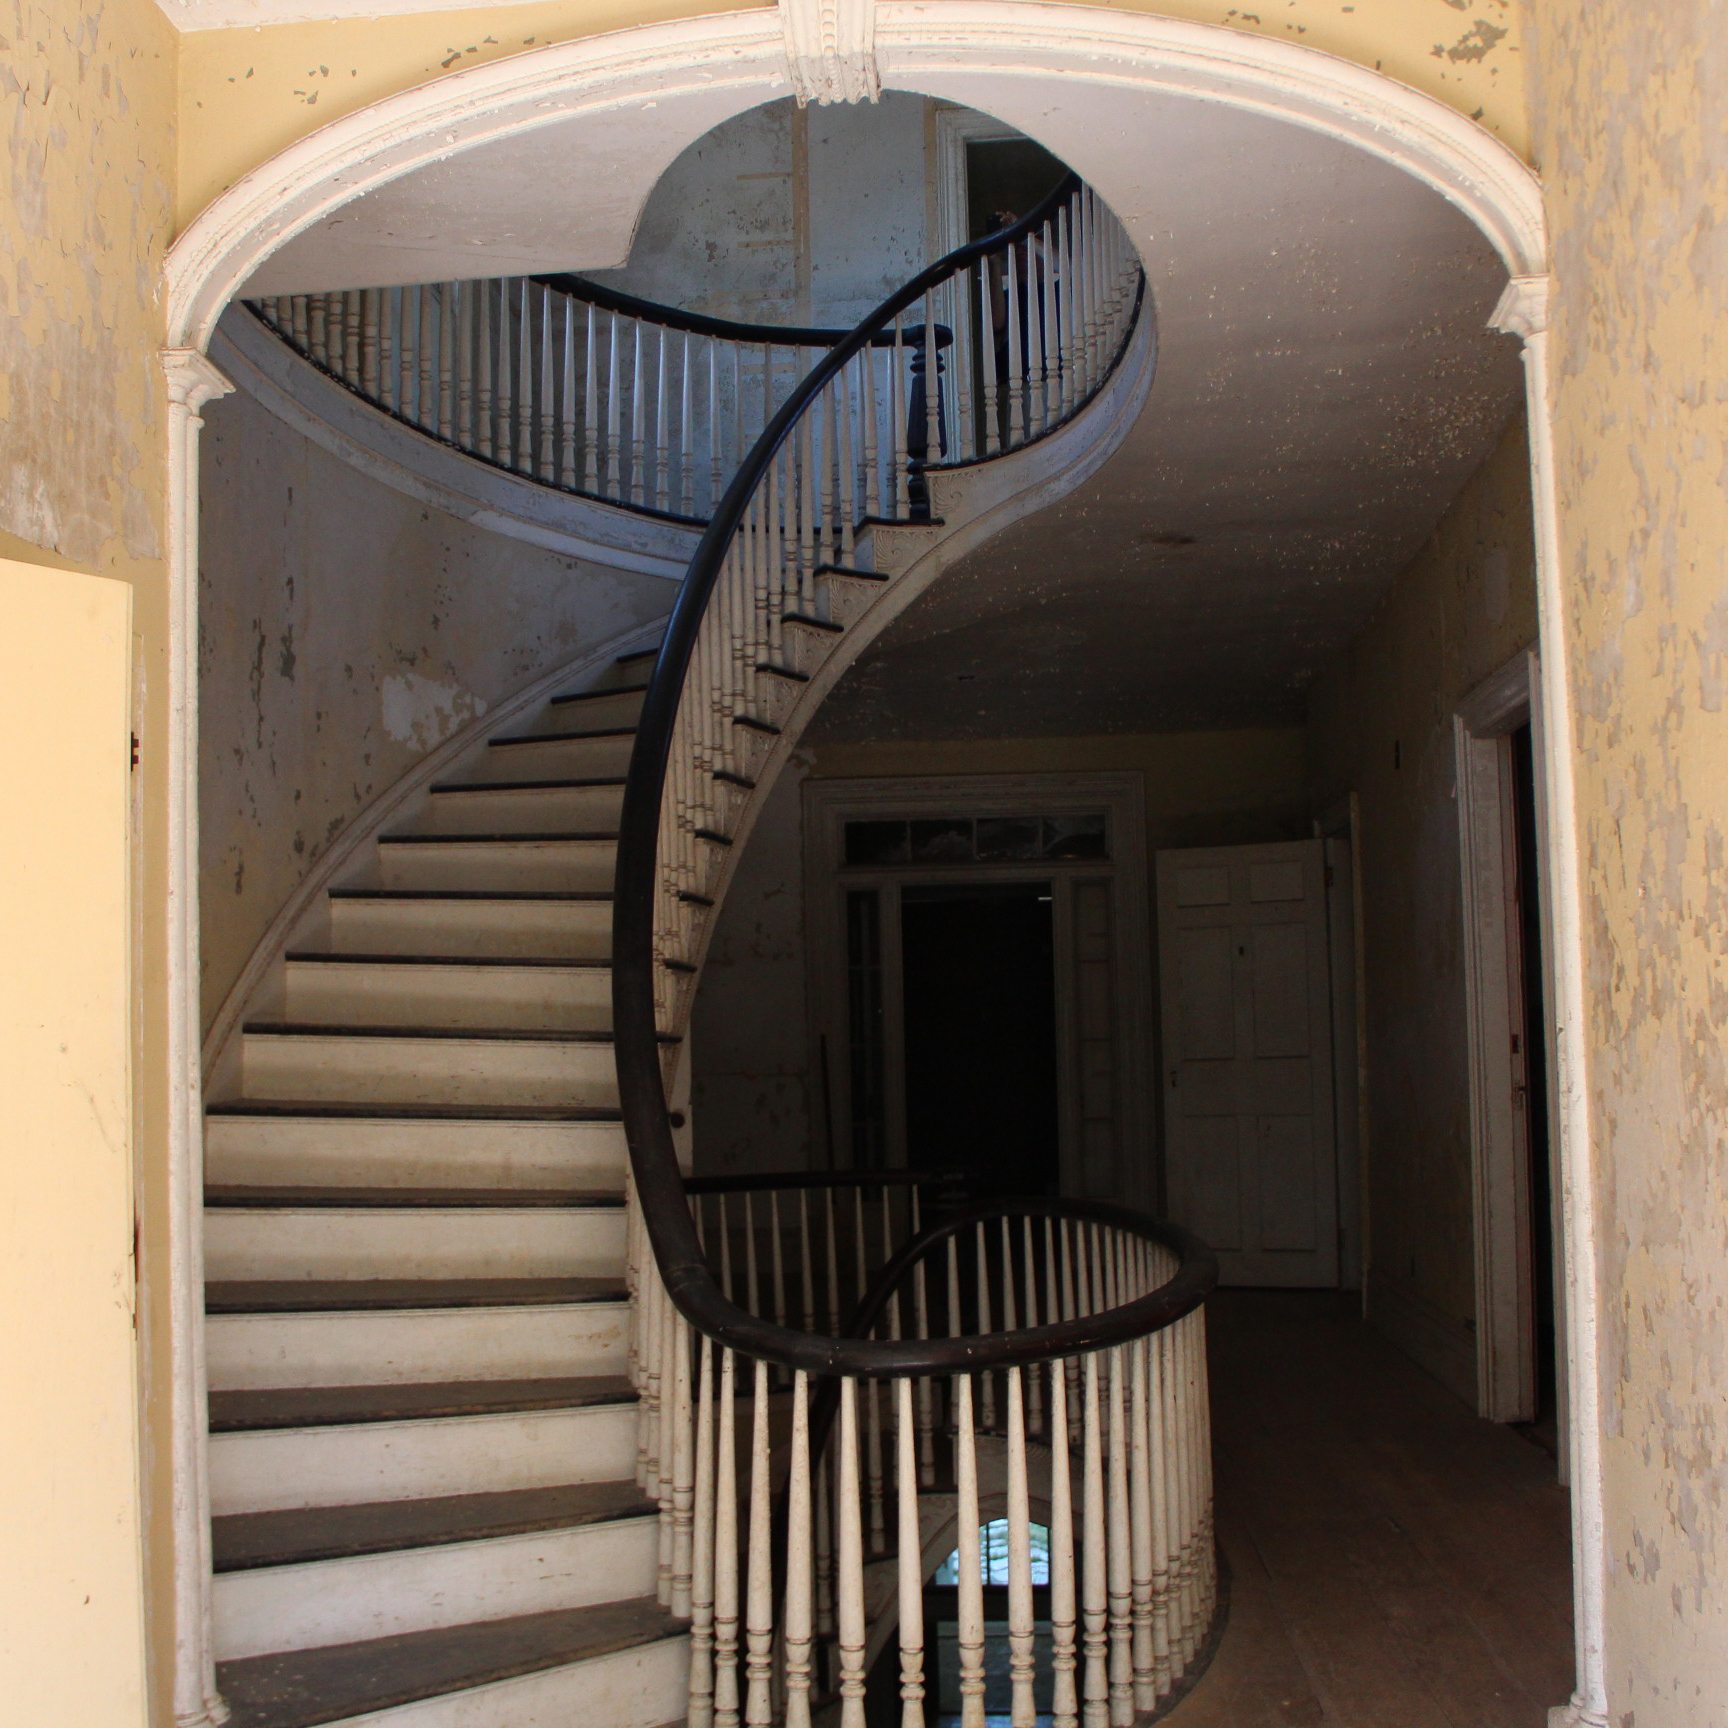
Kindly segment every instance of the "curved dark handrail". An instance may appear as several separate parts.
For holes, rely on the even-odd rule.
[[[538,275],[530,280],[597,308],[684,333],[755,346],[832,347],[852,335],[852,329],[755,323],[724,319],[644,299],[567,272]],[[936,325],[936,346],[944,349],[953,342],[953,332],[943,325]],[[892,346],[892,335],[878,336],[874,345]]]
[[[880,1378],[931,1372],[933,1342],[838,1339],[809,1334],[753,1316],[723,1295],[701,1249],[669,1125],[656,1012],[654,933],[656,859],[661,805],[681,694],[709,601],[751,500],[802,415],[880,328],[960,270],[1034,233],[1080,186],[1071,172],[1029,214],[1008,227],[952,251],[898,289],[820,358],[768,424],[730,482],[698,545],[674,607],[645,693],[625,787],[615,868],[613,984],[615,1050],[622,1112],[638,1201],[666,1293],[680,1314],[705,1336],[754,1358],[814,1374]],[[1106,1315],[970,1340],[939,1340],[940,1347],[970,1346],[965,1360],[971,1368],[1011,1366],[1129,1339],[1177,1317],[1184,1307],[1164,1311],[1155,1293]],[[1167,1289],[1187,1288],[1195,1275],[1186,1264]]]
[[[862,1170],[831,1172],[769,1172],[684,1178],[684,1191],[689,1195],[762,1192],[781,1189],[812,1191],[831,1189],[911,1187],[920,1185],[955,1188],[965,1180],[961,1170],[922,1171],[899,1168],[872,1171]]]

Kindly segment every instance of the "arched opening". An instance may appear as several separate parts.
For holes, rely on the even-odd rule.
[[[202,302],[202,313],[198,313],[200,317],[215,305],[219,303],[214,299],[206,299],[206,301]],[[1505,237],[1505,234],[1512,224],[1512,219],[1508,218],[1500,229],[1500,237]],[[925,81],[933,81],[933,83],[941,83],[940,74],[931,74],[931,78]],[[188,333],[194,328],[195,322],[195,317],[187,326]],[[182,301],[183,306],[190,306],[193,301]],[[1434,175],[1438,175],[1438,168],[1431,177],[1434,178]],[[1523,263],[1528,263],[1529,260],[1527,256]],[[912,83],[916,86],[916,79],[912,79]],[[1052,142],[1059,142],[1059,140],[1055,140],[1052,137]],[[1004,107],[1008,107],[1012,104],[1004,104]],[[1099,178],[1102,184],[1102,176],[1099,176]],[[219,276],[219,271],[215,274]],[[214,281],[214,276],[210,279]],[[1177,530],[1172,530],[1172,532],[1177,532]],[[1443,154],[1443,152],[1439,152],[1439,154]],[[219,294],[219,290],[215,291]]]

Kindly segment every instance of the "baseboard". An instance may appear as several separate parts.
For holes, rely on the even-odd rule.
[[[542,675],[470,720],[356,813],[271,920],[212,1019],[202,1046],[202,1075],[207,1092],[251,1003],[299,924],[318,899],[394,817],[488,735],[526,716],[563,686],[579,685],[612,665],[619,656],[659,640],[665,619],[631,627]]]
[[[1473,1409],[1477,1408],[1478,1393],[1475,1337],[1466,1325],[1443,1312],[1402,1280],[1374,1268],[1368,1275],[1366,1308],[1369,1322],[1422,1368]]]

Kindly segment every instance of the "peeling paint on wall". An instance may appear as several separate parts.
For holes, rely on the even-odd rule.
[[[664,579],[623,574],[529,547],[443,515],[353,471],[239,393],[206,409],[202,478],[200,691],[204,1000],[207,1023],[273,917],[351,821],[434,748],[516,690],[598,642],[663,612],[670,596]]]
[[[1728,1027],[1728,729],[1721,704],[1728,579],[1728,268],[1722,228],[1728,211],[1728,7],[1719,0],[1552,0],[1532,10],[1532,109],[1553,234],[1552,360],[1555,457],[1575,725],[1591,1132],[1588,1162],[1599,1218],[1604,1507],[1608,1566],[1606,1681],[1614,1728],[1687,1728],[1722,1720],[1728,1689]]]

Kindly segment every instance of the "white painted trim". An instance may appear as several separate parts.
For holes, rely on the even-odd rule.
[[[875,0],[777,0],[787,61],[797,105],[877,101],[882,86],[874,49]]]
[[[1522,933],[1516,893],[1517,847],[1510,734],[1530,718],[1533,656],[1524,652],[1462,700],[1454,716],[1456,783],[1470,1116],[1478,1412],[1492,1422],[1530,1421],[1536,1414],[1535,1306],[1530,1203],[1531,1158],[1541,1154],[1531,1143],[1528,1108],[1518,1098],[1528,1072],[1528,1052],[1514,1053],[1514,1042],[1524,1037]]]
[[[935,177],[937,220],[936,244],[932,248],[933,255],[943,255],[967,243],[969,198],[966,165],[966,148],[972,142],[1013,140],[1024,136],[1014,129],[988,115],[969,109],[943,106],[934,115],[936,144]]]
[[[870,887],[882,892],[882,946],[889,1091],[892,1095],[905,1056],[899,1006],[899,893],[915,883],[971,884],[1048,881],[1053,884],[1061,1172],[1064,1193],[1092,1193],[1082,1170],[1077,1100],[1080,1056],[1072,999],[1078,951],[1071,913],[1071,889],[1081,881],[1108,881],[1111,889],[1112,938],[1122,990],[1120,1015],[1112,1029],[1120,1097],[1118,1163],[1106,1197],[1156,1211],[1158,1176],[1155,1157],[1135,1163],[1136,1151],[1151,1151],[1150,1044],[1152,981],[1147,909],[1149,898],[1143,776],[1136,771],[809,779],[804,784],[805,945],[811,1066],[819,1067],[819,1039],[829,1038],[831,1097],[836,1145],[844,1147],[850,1095],[845,1065],[832,1059],[847,1048],[845,890]],[[850,820],[895,816],[974,816],[1010,813],[1075,814],[1102,808],[1112,835],[1110,859],[949,865],[906,864],[843,869],[844,826]],[[888,1111],[887,1162],[897,1166],[906,1160],[904,1106]]]
[[[1377,72],[1311,49],[1216,26],[1040,0],[882,0],[875,10],[876,56],[886,83],[916,88],[919,74],[958,64],[1010,78],[1051,72],[1217,101],[1318,130],[1393,163],[1458,204],[1495,244],[1515,278],[1545,286],[1546,246],[1540,186],[1518,156],[1462,114]],[[165,260],[166,344],[199,359],[223,310],[249,274],[281,244],[367,191],[483,140],[634,100],[660,100],[677,88],[737,88],[741,110],[785,89],[784,40],[776,14],[752,11],[629,30],[539,49],[447,75],[331,123],[243,176],[185,229]],[[175,1317],[173,1367],[177,1647],[175,1707],[182,1728],[216,1721],[209,1662],[207,1497],[203,1483],[202,1249],[198,1175],[196,710],[192,652],[196,639],[196,402],[171,407],[169,458],[170,804],[166,894],[170,921],[170,1278]],[[1532,327],[1526,344],[1542,634],[1544,702],[1552,743],[1544,765],[1554,827],[1559,1119],[1565,1193],[1578,1692],[1555,1720],[1606,1728],[1602,1630],[1605,1576],[1602,1506],[1596,1222],[1590,1175],[1572,723],[1565,660],[1545,336]],[[394,11],[399,0],[364,0],[367,13]]]
[[[466,723],[354,814],[271,920],[212,1019],[202,1045],[202,1067],[206,1086],[222,1066],[234,1039],[300,923],[326,892],[378,837],[385,825],[398,816],[461,758],[507,726],[525,717],[563,688],[581,688],[583,680],[609,668],[619,656],[659,641],[665,622],[664,618],[623,631],[535,679]]]
[[[1548,277],[1532,272],[1514,278],[1491,319],[1492,326],[1522,338],[1526,374],[1540,644],[1540,703],[1544,724],[1542,771],[1551,845],[1547,875],[1552,901],[1555,1067],[1550,1081],[1564,1220],[1560,1246],[1565,1268],[1567,1409],[1577,1677],[1573,1699],[1550,1713],[1550,1728],[1608,1728],[1605,1627],[1607,1568],[1603,1490],[1598,1233],[1584,1010],[1583,912],[1574,767],[1576,734],[1573,718],[1549,388]]]
[[[229,1714],[216,1689],[211,1598],[212,1562],[207,1453],[207,1385],[204,1330],[203,1183],[203,1101],[199,1060],[201,1011],[199,902],[198,713],[198,439],[203,405],[232,387],[201,350],[177,347],[162,354],[168,405],[168,509],[166,531],[169,630],[167,771],[167,1159],[169,1290],[171,1534],[174,1556],[174,1718],[177,1728],[216,1728]]]
[[[404,424],[329,377],[248,313],[236,307],[224,315],[212,339],[210,353],[237,387],[294,430],[351,467],[417,501],[475,527],[565,556],[601,563],[609,568],[681,580],[701,531],[565,493],[464,454]]]

